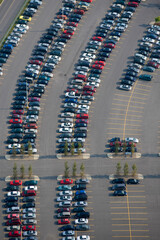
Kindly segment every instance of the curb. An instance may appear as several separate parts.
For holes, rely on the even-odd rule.
[[[87,180],[92,180],[92,179],[91,175],[87,174],[85,174],[85,178],[89,179]],[[59,181],[63,179],[63,175],[58,175],[57,177],[57,181]],[[79,177],[77,178],[81,177],[77,175],[76,178]]]
[[[113,153],[109,153],[105,155],[107,156],[105,157],[112,159],[114,158],[116,161],[117,157],[118,159],[121,158],[126,158],[124,159],[128,158],[126,159],[131,158],[129,159],[137,158],[141,158],[141,153],[134,153],[134,156],[132,157],[129,155],[124,156],[123,154],[123,156],[119,155],[115,156],[115,154]]]
[[[70,155],[64,156],[64,154],[58,154],[55,156],[59,159],[65,159],[63,160],[70,159],[74,159],[72,160],[79,159],[89,159],[90,158],[90,154],[86,153],[87,154],[82,154],[78,156],[79,155],[72,155],[74,156]]]
[[[132,175],[127,176],[129,177],[122,175],[121,175],[118,177],[116,176],[118,175],[112,174],[110,175],[109,176],[109,180],[114,180],[112,179],[117,178],[122,177],[126,179],[130,178],[134,178],[133,177]],[[141,174],[137,174],[135,178],[140,180],[144,179],[144,176]]]
[[[37,175],[33,175],[32,178],[24,178],[24,180],[33,180],[40,181],[40,179]],[[5,182],[8,182],[12,180],[12,176],[8,176],[5,178]]]
[[[23,156],[18,156],[14,157],[11,155],[5,155],[5,159],[8,160],[22,160],[23,162],[23,160],[27,161],[34,160],[38,160],[39,158],[39,154],[34,154],[36,155],[29,156],[25,156],[21,157]]]

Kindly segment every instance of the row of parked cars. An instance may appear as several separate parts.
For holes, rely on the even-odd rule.
[[[23,143],[26,154],[32,147],[32,153],[37,153],[37,150],[35,140],[37,136],[37,122],[39,117],[40,107],[40,98],[44,93],[47,86],[50,80],[53,76],[53,71],[58,63],[61,59],[61,56],[68,40],[72,37],[81,18],[87,9],[83,6],[90,4],[83,1],[77,3],[75,0],[65,0],[62,9],[58,12],[56,17],[53,21],[47,32],[43,35],[38,44],[33,51],[31,59],[26,67],[24,75],[18,80],[17,87],[17,91],[14,99],[13,106],[12,119],[10,119],[11,127],[10,125],[12,135],[9,136],[7,142],[9,144],[8,147],[10,149],[9,153],[13,154],[13,146],[17,154],[21,153],[21,148]],[[23,110],[27,107],[27,112]]]
[[[153,77],[150,73],[154,72],[155,70],[159,68],[160,64],[160,26],[155,25],[151,25],[147,30],[145,35],[140,42],[138,51],[135,53],[133,63],[129,64],[124,77],[121,82],[120,86],[119,87],[120,89],[130,91],[132,88],[137,78],[141,79],[139,80],[151,81]],[[140,76],[138,74],[141,72]]]
[[[18,46],[19,43],[24,33],[25,34],[29,28],[28,23],[29,22],[33,19],[32,18],[37,11],[39,7],[42,3],[42,0],[30,0],[22,15],[20,16],[15,25],[12,32],[10,34],[7,38],[3,46],[0,51],[0,76],[4,75],[3,74],[3,64],[5,64],[10,55],[11,54],[14,47]]]
[[[57,215],[58,221],[58,225],[63,225],[63,226],[59,228],[60,234],[61,237],[62,235],[62,240],[90,240],[90,236],[88,235],[82,235],[75,237],[75,232],[78,231],[83,231],[83,232],[87,231],[91,228],[88,224],[90,214],[86,209],[88,205],[87,201],[86,201],[88,197],[86,191],[87,185],[90,181],[87,179],[77,179],[74,184],[73,180],[71,179],[64,179],[59,182],[60,184],[57,189],[58,191],[58,196],[56,200],[58,203]]]
[[[75,68],[74,76],[71,80],[69,85],[65,93],[65,96],[63,108],[61,115],[59,132],[58,139],[58,152],[63,154],[66,150],[65,149],[66,141],[68,146],[68,152],[72,151],[70,147],[74,145],[74,152],[77,153],[79,146],[82,153],[87,150],[83,147],[87,136],[88,126],[89,111],[91,103],[94,99],[94,94],[99,86],[101,81],[100,76],[104,67],[106,63],[107,58],[109,58],[110,54],[115,47],[117,42],[120,38],[121,34],[125,31],[132,16],[134,12],[140,1],[141,0],[134,1],[116,0],[111,7],[110,11],[106,14],[104,18],[100,24],[97,28],[95,33],[89,42],[86,48],[82,53],[78,62]]]
[[[118,152],[123,152],[125,151],[126,153],[131,152],[137,152],[137,143],[139,143],[139,139],[132,137],[128,137],[123,140],[120,139],[120,137],[115,137],[113,138],[108,141],[109,143],[110,152],[116,152],[116,148],[118,148]]]
[[[23,236],[23,240],[37,240],[37,234],[36,227],[37,223],[36,216],[36,204],[37,186],[38,182],[34,180],[29,180],[24,182],[22,186],[22,180],[13,180],[15,181],[10,181],[5,190],[7,191],[5,201],[5,205],[6,211],[5,209],[6,217],[7,221],[6,222],[5,232],[7,231],[6,237],[9,237],[9,240],[20,240],[22,235]]]
[[[126,184],[140,184],[140,183],[139,179],[133,178],[126,179],[128,180],[126,182],[124,178],[117,178],[115,179],[114,179],[110,182],[113,184],[111,188],[112,191],[114,191],[113,194],[115,196],[127,196],[127,189]]]

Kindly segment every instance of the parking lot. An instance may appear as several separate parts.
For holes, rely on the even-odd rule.
[[[106,236],[110,239],[114,238],[119,239],[126,238],[130,240],[139,238],[156,240],[159,235],[158,223],[160,218],[158,210],[159,204],[159,160],[156,156],[159,149],[159,123],[160,115],[158,111],[159,87],[158,75],[155,71],[153,82],[144,82],[137,81],[133,92],[123,92],[116,89],[117,83],[127,65],[128,57],[134,55],[138,40],[142,37],[147,24],[158,14],[158,4],[157,0],[142,2],[127,31],[117,45],[114,53],[110,59],[108,64],[101,75],[102,83],[96,94],[90,113],[89,133],[86,141],[87,151],[91,153],[91,159],[85,162],[86,172],[92,175],[93,180],[88,194],[92,197],[88,200],[93,216],[90,217],[91,222],[91,237],[97,239],[106,239]],[[94,31],[96,26],[104,13],[104,9],[108,8],[112,2],[95,1],[92,8],[88,12],[80,24],[76,33],[65,50],[62,60],[55,72],[54,80],[50,85],[45,95],[42,99],[42,111],[40,115],[38,141],[38,146],[40,154],[40,159],[32,163],[33,168],[37,175],[40,175],[40,197],[38,201],[40,204],[40,214],[38,217],[40,228],[40,239],[57,239],[58,235],[57,227],[54,223],[53,215],[55,207],[53,206],[56,195],[55,189],[57,185],[56,176],[63,173],[64,162],[60,160],[55,159],[58,116],[62,102],[61,96],[66,88],[68,79],[72,76],[73,70],[73,66],[78,59],[81,52]],[[26,65],[32,49],[41,35],[41,31],[45,30],[49,22],[60,7],[60,3],[47,1],[46,0],[45,5],[40,11],[31,24],[32,27],[14,52],[12,57],[6,66],[5,73],[1,81],[0,95],[1,123],[0,127],[1,131],[0,147],[1,151],[1,167],[0,171],[1,181],[12,170],[12,163],[4,160],[5,151],[4,142],[8,133],[6,121],[17,78]],[[124,132],[126,136],[133,136],[140,139],[140,150],[142,154],[142,158],[138,160],[133,159],[129,160],[130,167],[135,161],[139,172],[144,175],[144,181],[138,186],[128,186],[128,197],[114,197],[110,196],[108,176],[115,171],[116,160],[110,160],[105,158],[106,143],[108,139],[117,135],[123,137]],[[1,192],[1,200],[5,193]],[[95,19],[95,12],[98,17]],[[68,164],[73,164],[70,160]],[[25,49],[28,49],[27,54]],[[88,34],[88,27],[90,30]]]

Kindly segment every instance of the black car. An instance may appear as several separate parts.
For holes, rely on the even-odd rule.
[[[122,178],[117,178],[112,180],[112,184],[125,184],[125,180]]]
[[[19,143],[20,141],[20,139],[7,139],[6,143],[8,144]]]
[[[6,191],[19,191],[19,186],[9,185],[8,187],[7,185]]]
[[[85,212],[85,208],[81,207],[75,207],[77,208],[73,208],[73,212]]]
[[[27,110],[27,115],[34,115],[38,116],[39,115],[39,111],[37,110],[33,110],[31,111],[30,109],[28,112]]]
[[[90,73],[93,74],[101,74],[102,72],[102,70],[100,69],[91,69]],[[105,53],[103,52],[102,52],[103,54]],[[107,52],[107,54],[108,54],[108,53]]]
[[[5,207],[9,208],[12,207],[17,207],[18,206],[18,202],[7,202],[5,205]]]
[[[34,143],[35,141],[35,139],[30,138],[26,138],[21,141],[22,144],[30,142],[30,143]]]
[[[70,133],[63,133],[59,135],[59,138],[71,138],[72,136],[72,134]]]
[[[12,105],[25,105],[26,102],[22,100],[17,100],[13,102]]]
[[[6,197],[5,202],[17,202],[18,201],[18,197],[10,196],[11,197]]]
[[[74,200],[79,201],[86,201],[87,199],[87,195],[85,194],[79,194],[81,195],[76,195],[74,199]]]
[[[25,202],[35,202],[36,200],[37,199],[33,196],[27,196],[29,197],[24,197],[22,201]]]
[[[35,202],[30,202],[25,204],[24,203],[23,208],[35,208]]]
[[[26,91],[17,91],[16,94],[16,96],[26,96]]]
[[[35,133],[32,133],[24,135],[24,139],[27,139],[25,138],[30,139],[31,138],[32,139],[36,138],[36,134]]]
[[[47,72],[52,73],[53,69],[53,67],[48,67],[44,66],[42,70],[43,72]]]
[[[98,56],[105,57],[109,58],[110,54],[111,53],[103,52],[99,52]]]
[[[86,231],[90,229],[90,226],[85,224],[81,224],[83,225],[77,225],[75,228],[76,231]]]
[[[39,97],[39,99],[42,95],[42,93],[38,92],[33,92],[28,96],[31,97]]]
[[[74,186],[73,185],[73,190],[82,190],[86,189],[86,184],[78,184]]]
[[[104,47],[102,48],[101,48],[100,52],[106,52],[111,53],[112,52],[112,48]]]
[[[14,110],[23,110],[24,109],[24,105],[13,105],[12,108]]]
[[[126,75],[129,75],[135,77],[137,76],[137,73],[133,71],[129,71],[129,69],[126,73]]]
[[[136,81],[135,77],[129,75],[125,75],[125,79],[130,81],[134,81],[135,82]]]
[[[132,178],[134,179],[129,179],[127,180],[127,184],[139,184],[141,182],[137,179],[136,179]]]
[[[73,217],[78,218],[89,218],[90,217],[90,213],[88,212],[80,212],[74,215],[76,216]]]
[[[10,125],[11,130],[12,129],[17,128],[23,128],[23,125],[21,124],[14,124]]]
[[[77,133],[86,133],[87,132],[87,128],[85,126],[84,128],[78,127],[80,128],[75,128],[74,132]]]
[[[75,123],[75,128],[83,127],[87,127],[87,123],[77,123],[76,125]]]
[[[23,135],[21,134],[13,134],[9,136],[8,135],[8,139],[15,139],[13,138],[18,139],[19,139],[23,137]]]
[[[121,81],[121,85],[122,84],[133,86],[134,82],[133,81],[125,80],[125,79]]]
[[[74,138],[80,138],[78,137],[82,138],[80,137],[85,138],[87,137],[87,133],[75,133],[74,136]]]
[[[63,111],[64,112],[76,113],[77,110],[73,108],[64,108]]]
[[[98,61],[106,61],[108,59],[105,57],[101,56],[97,56],[96,59]]]
[[[41,88],[35,88],[34,86],[33,92],[36,93],[40,93],[41,94],[45,92],[45,89]]]
[[[65,225],[67,226],[63,226],[58,229],[61,231],[74,230],[75,230],[75,227],[72,225]]]

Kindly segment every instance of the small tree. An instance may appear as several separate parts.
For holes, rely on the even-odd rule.
[[[69,142],[65,141],[64,150],[64,155],[67,156],[68,152],[68,143]]]
[[[77,166],[76,162],[74,162],[72,172],[73,177],[76,177]]]
[[[13,146],[12,150],[12,154],[15,158],[16,156],[17,151],[15,147],[16,146]]]
[[[32,146],[30,142],[28,142],[28,155],[31,156],[32,154]]]
[[[25,150],[24,145],[25,144],[22,144],[20,149],[20,153],[23,155]]]
[[[73,157],[74,153],[74,143],[72,141],[71,148],[71,154]]]
[[[133,164],[132,167],[132,174],[134,177],[137,173],[137,169],[136,164]]]
[[[128,163],[125,163],[124,168],[124,176],[127,176],[129,172],[129,170]]]
[[[160,22],[160,16],[159,16],[155,18],[155,22],[158,23],[156,22]]]
[[[119,150],[119,142],[117,140],[115,143],[115,155],[117,155]]]
[[[78,155],[81,155],[81,151],[82,145],[79,141],[78,143]]]
[[[13,179],[16,179],[18,175],[17,170],[17,165],[18,164],[14,163],[13,170]]]
[[[69,176],[69,168],[68,163],[69,162],[65,161],[65,167],[64,174],[65,178],[68,178]]]
[[[23,179],[25,175],[25,169],[23,164],[22,164],[20,169],[21,175],[22,180]]]
[[[116,166],[116,175],[120,175],[121,167],[121,163],[119,161]]]
[[[33,177],[32,176],[32,166],[30,164],[28,170],[29,178]]]
[[[81,178],[85,176],[84,175],[85,167],[83,163],[82,163],[80,167],[80,174]]]
[[[133,142],[132,141],[131,148],[131,153],[132,157],[135,151],[135,147]]]
[[[123,151],[125,155],[126,152],[127,144],[125,140],[123,143]]]

